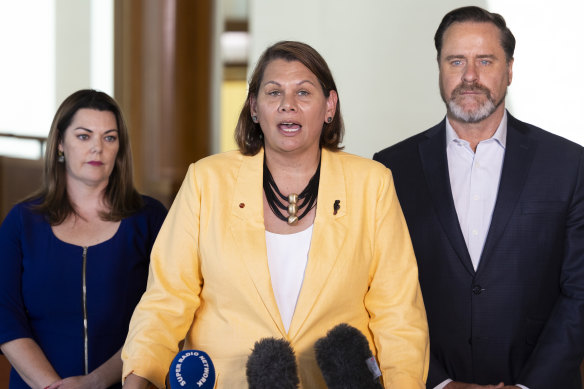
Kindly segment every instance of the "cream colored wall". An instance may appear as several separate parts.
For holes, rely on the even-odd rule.
[[[322,0],[297,0],[293,2],[278,0],[251,0],[250,13],[251,52],[249,64],[254,64],[266,46],[283,39],[301,40],[315,47],[325,58],[331,68],[339,89],[346,129],[345,143],[347,151],[370,158],[374,152],[430,127],[443,118],[445,111],[438,90],[438,73],[433,42],[434,31],[445,13],[457,7],[469,5],[468,1],[446,0],[440,1]],[[577,70],[582,62],[581,40],[584,35],[584,24],[575,21],[582,13],[582,0],[557,0],[552,3],[542,0],[520,0],[512,1],[497,0],[493,1],[472,1],[471,3],[502,14],[507,20],[518,41],[515,65],[515,80],[509,91],[508,105],[519,118],[554,131],[584,144],[584,123],[580,112],[584,106],[584,82]],[[515,88],[522,90],[515,98]],[[528,73],[528,69],[537,69],[536,73]]]
[[[247,94],[247,81],[224,81],[221,88],[221,134],[220,151],[225,151],[237,149],[233,135],[242,106]]]
[[[433,39],[435,29],[446,12],[455,7],[466,5],[465,1],[446,0],[437,2],[433,1],[325,0],[296,0],[293,7],[290,2],[281,0],[252,0],[250,10],[250,27],[252,52],[250,63],[254,64],[266,46],[280,40],[287,39],[303,41],[311,45],[323,55],[332,71],[338,87],[346,129],[345,141],[346,151],[371,158],[373,153],[406,137],[431,126],[444,116],[444,108],[438,92],[437,69]]]

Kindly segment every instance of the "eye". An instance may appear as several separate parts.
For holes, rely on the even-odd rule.
[[[308,91],[304,90],[300,90],[298,93],[299,96],[308,96],[310,93]]]
[[[451,65],[455,66],[459,66],[462,65],[463,61],[462,63],[462,60],[453,60],[451,63]]]
[[[280,91],[278,90],[272,90],[267,92],[267,94],[270,96],[278,96],[280,95]]]
[[[77,138],[83,141],[87,140],[89,139],[89,135],[85,134],[79,134],[78,133]]]
[[[109,135],[105,137],[105,141],[108,142],[115,142],[117,139],[118,138],[114,135]]]
[[[482,59],[480,62],[481,65],[490,65],[491,63],[491,61],[486,59]]]

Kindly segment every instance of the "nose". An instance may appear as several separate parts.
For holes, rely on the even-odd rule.
[[[475,63],[471,61],[465,66],[464,72],[462,76],[463,81],[467,83],[472,83],[476,81],[477,81],[478,77],[477,68]]]
[[[295,102],[293,96],[292,96],[288,94],[283,94],[281,100],[280,105],[278,109],[281,112],[294,112],[296,111]]]
[[[102,148],[102,143],[101,139],[95,139],[93,143],[91,148],[91,152],[96,153],[101,152]]]

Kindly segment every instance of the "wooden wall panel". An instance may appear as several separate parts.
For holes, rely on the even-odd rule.
[[[137,185],[142,192],[153,195],[168,205],[181,184],[189,164],[209,154],[210,146],[211,85],[212,31],[212,0],[125,0],[115,3],[115,96],[122,106],[130,127]]]

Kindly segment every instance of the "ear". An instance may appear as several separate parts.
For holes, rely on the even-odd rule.
[[[338,100],[338,96],[336,91],[332,90],[329,92],[329,96],[327,99],[327,105],[326,112],[324,120],[325,123],[327,119],[329,117],[334,117],[336,113],[336,109]]]
[[[513,76],[513,72],[512,70],[514,61],[513,57],[508,63],[507,65],[508,77],[508,86],[511,85],[512,80]]]
[[[63,142],[64,141],[60,140],[58,146],[58,151],[62,152],[64,151]]]
[[[252,116],[256,116],[258,115],[257,110],[257,100],[255,96],[254,95],[250,95],[249,97],[250,107],[250,111]]]

